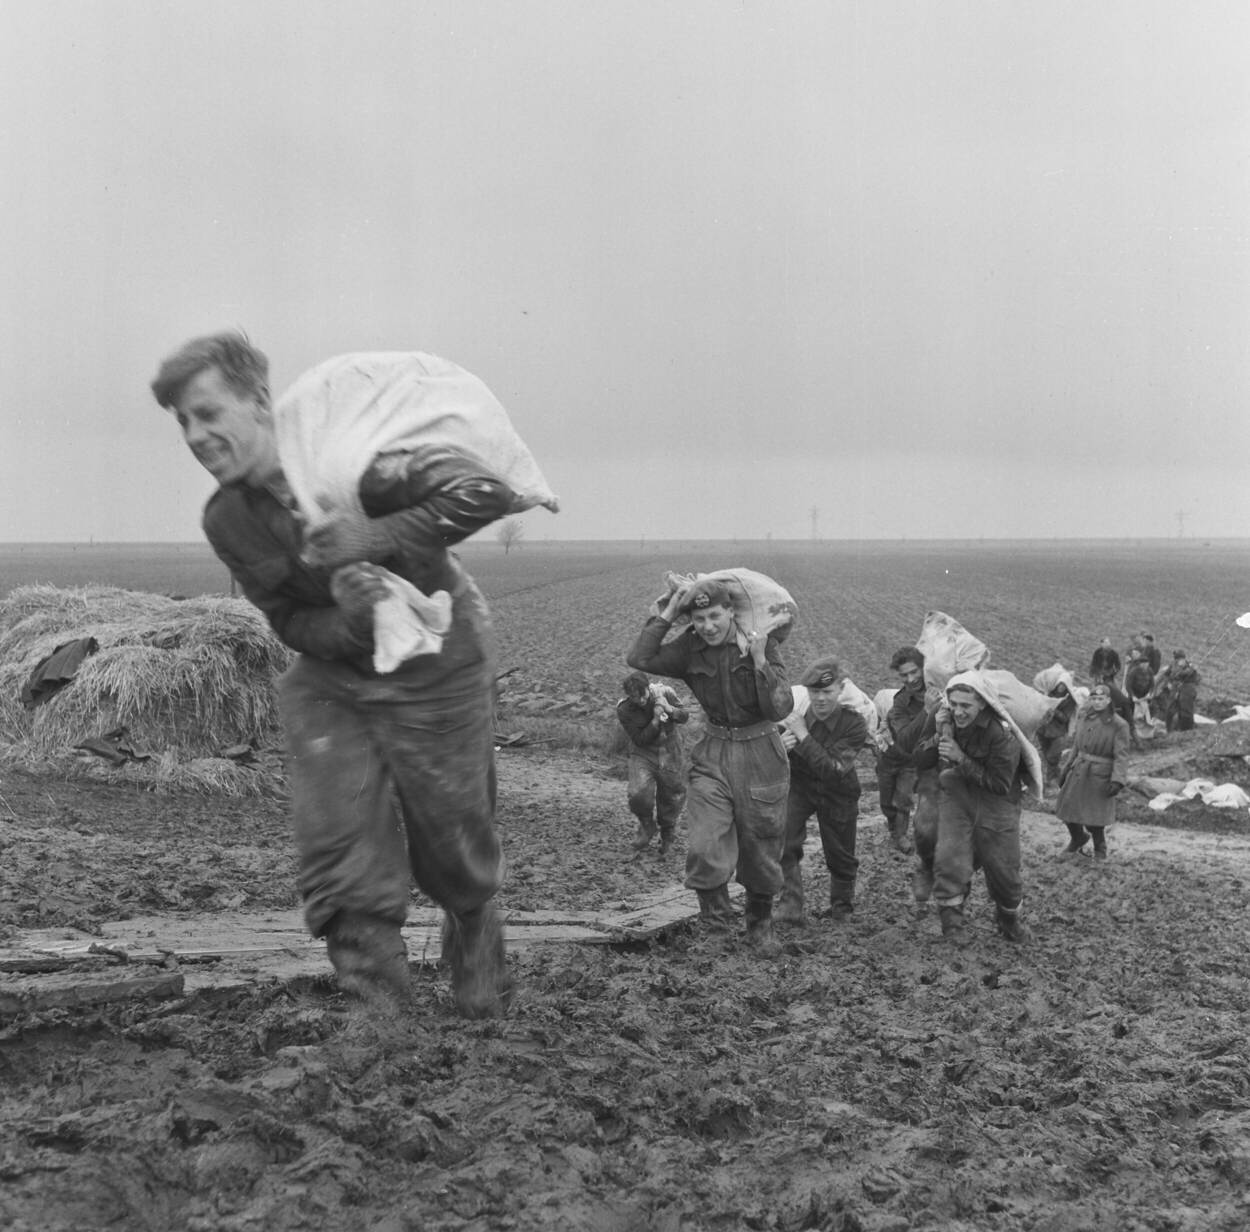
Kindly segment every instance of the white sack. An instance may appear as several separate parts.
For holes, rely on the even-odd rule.
[[[925,655],[924,676],[926,685],[943,690],[948,680],[959,672],[982,669],[989,660],[990,652],[983,642],[973,636],[957,621],[943,612],[932,610],[926,613],[916,647]]]
[[[278,449],[285,476],[304,516],[312,526],[330,509],[360,509],[358,483],[376,454],[425,446],[446,446],[466,451],[479,459],[516,493],[512,513],[542,505],[555,512],[559,504],[529,451],[513,427],[506,411],[482,381],[450,361],[420,352],[352,353],[329,359],[302,374],[277,400],[274,415]]]

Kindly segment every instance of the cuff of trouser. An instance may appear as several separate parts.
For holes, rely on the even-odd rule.
[[[965,900],[965,896],[961,895],[959,896],[944,898],[935,898],[934,901],[939,907],[961,907]]]
[[[1006,914],[1014,915],[1020,911],[1022,903],[1018,902],[1013,906],[1007,906],[998,902],[996,905],[997,910]]]

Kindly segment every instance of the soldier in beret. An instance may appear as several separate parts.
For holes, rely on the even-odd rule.
[[[800,925],[804,922],[804,899],[801,866],[808,819],[815,813],[830,882],[830,908],[835,921],[851,915],[858,862],[856,855],[857,824],[860,789],[855,763],[858,752],[868,741],[867,723],[859,712],[840,703],[846,677],[836,657],[823,657],[808,666],[798,682],[808,689],[809,708],[805,716],[793,711],[783,722],[782,741],[789,755],[791,773],[786,812],[782,859],[783,887],[776,914],[778,922]]]
[[[736,919],[728,895],[728,879],[735,874],[746,890],[746,940],[767,956],[779,952],[772,921],[772,905],[782,881],[780,856],[790,766],[778,726],[794,707],[793,695],[775,636],[746,629],[748,651],[738,650],[733,602],[725,587],[712,579],[703,579],[675,589],[660,614],[649,617],[626,658],[630,668],[684,681],[706,714],[705,732],[692,749],[687,801],[688,848],[685,885],[698,893],[701,919],[710,929],[733,930]],[[680,613],[689,613],[691,625],[669,641],[663,641]]]

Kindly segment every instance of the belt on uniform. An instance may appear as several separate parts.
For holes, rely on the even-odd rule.
[[[777,724],[771,721],[765,721],[739,727],[724,727],[710,723],[706,723],[706,731],[708,735],[719,739],[739,742],[750,741],[767,736],[777,731]]]
[[[1110,757],[1105,757],[1082,752],[1076,755],[1074,762],[1083,761],[1096,764],[1105,764],[1110,765],[1114,764],[1114,759]]]

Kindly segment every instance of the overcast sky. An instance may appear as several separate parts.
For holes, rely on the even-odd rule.
[[[0,258],[4,344],[0,366],[0,540],[195,540],[211,483],[146,389],[162,356],[192,335],[239,326],[270,356],[276,391],[317,361],[345,351],[420,349],[447,356],[483,378],[507,406],[565,508],[524,515],[528,538],[958,537],[1239,536],[1250,534],[1250,73],[1250,5],[1202,0],[694,0],[241,0],[234,2],[0,0]]]

